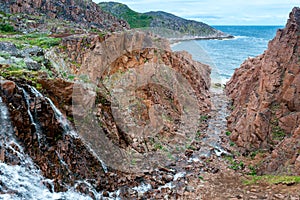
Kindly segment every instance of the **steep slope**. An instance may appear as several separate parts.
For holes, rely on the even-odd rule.
[[[152,20],[152,17],[149,16],[145,14],[136,12],[130,9],[127,5],[119,3],[113,2],[102,2],[98,4],[104,11],[105,11],[112,14],[112,15],[125,20],[129,23],[131,28],[138,28],[145,27],[149,27]]]
[[[232,112],[228,120],[228,125],[229,129],[232,133],[231,138],[237,145],[247,152],[262,149],[268,150],[271,154],[260,167],[261,173],[279,173],[300,174],[300,158],[299,154],[300,142],[300,48],[300,8],[295,7],[290,14],[290,18],[287,22],[286,27],[282,30],[278,30],[275,38],[269,43],[268,48],[263,54],[255,58],[250,58],[243,63],[240,68],[236,70],[233,76],[226,86],[226,93],[232,100]]]
[[[24,169],[34,175],[33,168],[24,162],[28,160],[39,169],[38,188],[50,193],[61,192],[63,196],[72,191],[88,195],[94,199],[110,196],[112,191],[123,199],[132,199],[141,196],[139,192],[133,192],[132,188],[151,183],[153,188],[173,183],[184,188],[176,177],[177,170],[165,170],[164,165],[174,161],[176,156],[173,151],[184,154],[198,132],[205,128],[205,122],[200,122],[200,116],[208,114],[210,108],[209,91],[210,83],[209,76],[210,70],[208,66],[192,60],[191,56],[185,52],[172,52],[168,41],[148,33],[137,31],[125,31],[105,35],[93,33],[55,34],[55,38],[43,33],[21,34],[1,32],[0,51],[0,125],[5,127],[8,131],[1,132],[0,141],[1,181],[4,185],[0,189],[0,194],[7,194],[12,200],[16,196],[28,199],[34,194],[30,188],[25,189],[17,184],[23,185],[29,181],[21,182],[16,175],[5,180],[15,168]],[[124,156],[130,156],[135,151],[141,159],[123,160]],[[18,19],[34,21],[30,15],[17,14]],[[148,161],[153,160],[149,167],[160,165],[159,173],[146,166]],[[154,155],[163,156],[164,160],[155,160]],[[81,106],[93,106],[85,110],[80,110]],[[44,24],[44,30],[52,27]],[[95,88],[87,88],[94,83]],[[91,118],[84,114],[93,114]],[[25,177],[24,173],[20,172],[20,176]],[[9,19],[8,14],[3,15]]]
[[[52,1],[48,0],[30,0],[24,1],[20,0],[14,1],[6,0],[0,1],[0,6],[1,10],[5,12],[16,13],[25,13],[33,15],[39,15],[44,14],[51,18],[56,18],[70,21],[75,22],[84,26],[98,28],[110,31],[114,31],[128,29],[129,25],[124,20],[120,20],[113,16],[107,13],[102,11],[92,0],[56,0]]]
[[[99,3],[100,7],[104,10],[119,18],[126,20],[132,28],[149,28],[162,29],[166,31],[163,36],[170,37],[183,37],[192,36],[200,38],[222,38],[229,37],[231,36],[215,29],[208,25],[204,23],[191,20],[187,20],[179,17],[172,14],[160,11],[156,12],[139,13],[132,10],[126,5],[120,3],[114,2],[103,2]],[[162,30],[158,30],[161,34]],[[176,34],[174,36],[174,30]]]

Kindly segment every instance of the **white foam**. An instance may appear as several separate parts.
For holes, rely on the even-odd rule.
[[[179,172],[175,174],[173,180],[174,181],[176,181],[180,178],[184,177],[186,173],[184,172]]]
[[[137,186],[133,188],[132,189],[136,191],[140,194],[143,194],[148,191],[152,189],[151,185],[149,184],[142,183],[140,186]]]

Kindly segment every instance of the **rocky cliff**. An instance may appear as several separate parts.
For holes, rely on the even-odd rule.
[[[300,47],[300,8],[294,8],[290,14],[290,17],[284,29],[278,30],[275,38],[269,42],[268,49],[261,55],[255,58],[250,58],[243,63],[240,68],[236,70],[233,76],[226,86],[226,93],[232,100],[232,112],[228,119],[228,125],[229,129],[232,133],[231,138],[237,145],[247,152],[258,150],[266,150],[272,154],[259,166],[261,173],[277,173],[300,174],[299,168],[300,162],[299,150],[300,132]]]
[[[187,52],[172,52],[168,41],[145,32],[126,31],[128,32],[109,34],[105,36],[93,33],[69,35],[59,35],[55,38],[42,36],[44,40],[55,39],[56,43],[43,48],[26,45],[28,41],[35,42],[40,40],[40,36],[32,37],[23,42],[26,48],[19,44],[17,35],[12,39],[5,35],[9,40],[0,43],[1,52],[0,68],[1,74],[0,87],[1,107],[8,109],[3,118],[1,111],[1,125],[11,123],[13,128],[9,135],[2,135],[1,142],[13,138],[14,143],[0,143],[0,160],[9,166],[26,167],[16,153],[23,149],[25,155],[29,157],[39,169],[45,178],[54,181],[42,183],[52,192],[61,192],[73,188],[77,191],[88,195],[94,199],[100,199],[99,195],[109,196],[109,192],[116,191],[121,187],[125,195],[139,196],[138,192],[133,192],[131,188],[146,181],[154,188],[172,182],[175,172],[163,167],[173,162],[179,153],[184,153],[192,142],[197,133],[205,129],[206,124],[200,121],[201,116],[206,116],[210,109],[209,91],[210,83],[209,75],[211,71],[209,67],[193,60]],[[155,176],[164,176],[159,182],[153,181]],[[163,168],[162,172],[155,172],[154,167]],[[13,195],[19,192],[7,189]],[[132,152],[138,155],[131,157]]]
[[[123,20],[120,20],[113,16],[107,13],[102,11],[100,7],[97,4],[90,0],[57,0],[53,1],[47,0],[30,0],[24,1],[20,0],[14,1],[6,0],[0,1],[0,6],[1,10],[7,13],[9,12],[13,14],[16,13],[24,13],[34,15],[39,15],[43,14],[51,18],[56,18],[70,21],[75,22],[87,27],[92,27],[103,30],[116,31],[120,30],[129,29],[128,23]]]
[[[210,109],[209,92],[210,82],[209,75],[210,71],[209,67],[193,60],[187,52],[172,52],[167,41],[148,33],[131,31],[131,32],[112,34],[102,41],[91,39],[91,48],[85,49],[84,40],[71,36],[64,38],[62,43],[66,45],[65,52],[70,56],[76,52],[86,52],[74,57],[80,65],[77,69],[76,73],[78,77],[86,76],[89,81],[100,89],[98,93],[100,101],[96,101],[96,105],[91,105],[89,99],[95,102],[95,97],[77,88],[72,103],[76,105],[83,105],[84,110],[97,110],[97,119],[102,126],[106,135],[116,144],[128,149],[132,148],[140,154],[155,151],[158,145],[166,150],[171,152],[176,145],[182,145],[179,140],[185,141],[181,136],[193,135],[200,128],[197,119],[202,115],[206,115]],[[89,131],[83,130],[83,136],[96,148],[95,152],[99,151],[96,138],[92,139],[93,131],[97,129],[89,124]],[[184,109],[193,110],[196,114],[188,123]],[[81,121],[83,115],[87,116],[91,113],[75,112],[75,117]],[[188,128],[183,128],[188,124],[192,126]],[[81,129],[86,125],[80,124]],[[111,162],[114,166],[116,161]],[[128,168],[125,164],[123,169]],[[91,38],[95,38],[92,34]]]

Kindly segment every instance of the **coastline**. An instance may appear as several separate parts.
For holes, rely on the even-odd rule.
[[[236,38],[232,35],[227,35],[225,36],[186,36],[179,38],[167,38],[171,45],[176,44],[174,43],[178,43],[182,41],[199,40],[221,40],[228,39],[232,39]]]

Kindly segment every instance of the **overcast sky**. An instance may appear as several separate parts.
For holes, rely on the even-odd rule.
[[[129,0],[119,0],[118,2],[126,4],[132,9],[139,12],[156,11],[164,11],[169,12],[178,16],[204,22],[211,25],[285,25],[287,19],[290,12],[294,6],[300,6],[300,0],[185,0],[170,0],[166,1],[160,0],[141,0],[137,1]],[[102,1],[100,0],[92,0],[97,3]]]

